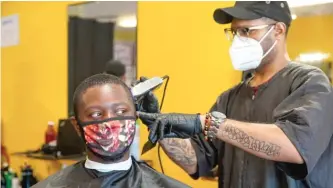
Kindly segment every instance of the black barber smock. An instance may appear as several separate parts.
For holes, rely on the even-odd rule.
[[[254,95],[253,90],[249,85],[248,80],[225,92],[220,95],[211,110],[225,113],[228,118],[241,121],[260,123],[273,123],[281,129],[295,146],[306,163],[301,165],[279,162],[270,161],[257,157],[231,145],[218,140],[211,142],[204,141],[202,134],[192,138],[192,143],[195,149],[198,160],[198,172],[191,177],[196,178],[200,176],[211,176],[211,169],[218,164],[219,182],[219,187],[230,188],[333,188],[333,99],[332,88],[327,78],[322,71],[316,68],[295,63],[290,63],[278,73],[268,82],[258,87],[256,95]]]
[[[156,171],[143,162],[138,162],[132,157],[132,166],[129,170],[125,171],[99,172],[95,170],[87,169],[84,166],[85,161],[79,162],[64,169],[33,186],[32,188],[162,188],[160,187],[169,188],[187,188],[190,187],[178,181],[164,175]]]

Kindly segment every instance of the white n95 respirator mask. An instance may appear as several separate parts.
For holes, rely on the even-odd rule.
[[[250,38],[236,35],[233,40],[232,44],[229,50],[230,55],[232,63],[233,66],[235,70],[244,71],[250,70],[258,68],[263,58],[273,49],[277,42],[278,41],[275,41],[271,48],[264,54],[263,49],[261,45],[261,43],[267,36],[272,30],[275,27],[271,27],[269,31],[262,37],[260,41]]]

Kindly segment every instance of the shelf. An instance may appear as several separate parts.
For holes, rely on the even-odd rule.
[[[86,155],[75,155],[61,156],[57,157],[54,155],[45,154],[37,153],[15,153],[11,155],[20,156],[22,156],[35,159],[46,160],[73,160],[77,161],[84,160],[86,157]]]

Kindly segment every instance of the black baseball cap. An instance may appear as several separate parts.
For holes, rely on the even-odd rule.
[[[237,1],[233,7],[221,8],[215,10],[213,16],[215,21],[220,24],[227,24],[231,22],[235,18],[245,20],[252,20],[261,18],[266,17],[274,20],[280,22],[282,22],[289,26],[292,20],[290,10],[287,1]]]

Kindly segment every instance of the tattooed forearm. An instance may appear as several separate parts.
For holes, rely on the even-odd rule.
[[[234,140],[241,144],[242,146],[246,148],[254,151],[263,153],[270,157],[276,157],[280,156],[280,151],[281,147],[275,144],[270,143],[263,141],[261,141],[251,136],[250,136],[240,129],[237,128],[230,124],[227,124],[223,126],[222,133],[223,136],[230,139],[230,140]]]
[[[194,174],[196,171],[197,164],[197,160],[195,152],[193,147],[189,139],[168,138],[161,140],[160,143],[163,149],[168,156],[173,161],[189,174]]]

